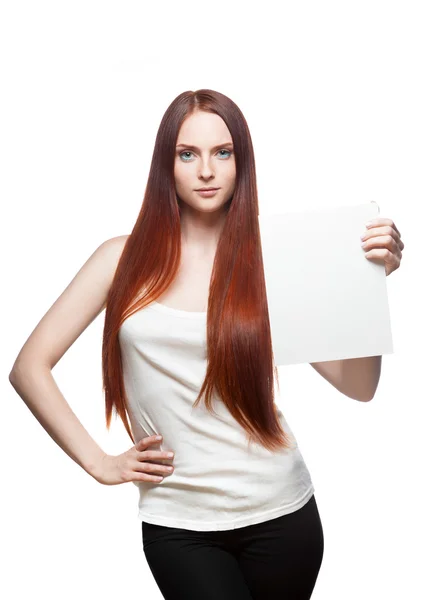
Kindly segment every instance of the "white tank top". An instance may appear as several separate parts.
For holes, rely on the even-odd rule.
[[[278,408],[282,426],[291,439],[292,448],[273,453],[254,441],[249,448],[246,431],[234,418],[216,394],[212,396],[214,410],[218,416],[211,415],[205,407],[203,396],[197,408],[192,408],[206,374],[207,360],[206,333],[207,313],[178,310],[155,302],[128,317],[118,332],[122,358],[124,383],[129,404],[129,420],[136,443],[144,437],[159,434],[163,436],[163,440],[152,445],[147,449],[175,452],[174,459],[162,459],[157,462],[174,465],[174,471],[160,482],[133,482],[139,489],[138,519],[149,523],[198,531],[229,530],[266,521],[297,510],[307,503],[315,491],[307,468],[295,438],[282,413]]]

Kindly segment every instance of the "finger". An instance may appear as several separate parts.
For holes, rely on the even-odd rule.
[[[375,237],[378,237],[386,235],[390,235],[395,241],[399,246],[402,245],[404,249],[404,245],[400,238],[399,234],[395,230],[395,229],[390,226],[385,226],[385,230],[381,227],[377,227],[368,229],[362,237],[362,241],[370,240]]]
[[[163,460],[170,459],[174,458],[174,453],[166,451],[158,451],[147,450],[136,453],[138,460]]]
[[[400,262],[399,258],[389,250],[386,248],[376,248],[365,253],[365,257],[369,259],[377,259],[386,263],[394,265],[397,267],[399,266]]]
[[[133,466],[133,470],[140,472],[150,472],[148,473],[156,472],[161,469],[162,465],[161,465],[147,461],[141,462],[142,461],[137,461]]]
[[[161,441],[162,437],[162,436],[153,435],[151,436],[142,438],[136,445],[137,448],[152,444],[152,443]]]
[[[154,473],[165,474],[171,474],[173,471],[173,466],[169,465],[158,464],[145,462],[137,462],[133,467],[134,471],[139,472],[144,472],[148,474]]]
[[[395,254],[399,255],[398,254],[400,251],[398,243],[393,239],[392,235],[386,234],[388,235],[378,235],[374,237],[364,240],[362,244],[362,248],[366,251],[371,250],[374,248],[386,248]]]
[[[164,477],[163,476],[155,475],[149,475],[145,473],[140,473],[140,474],[136,479],[136,481],[155,482],[159,482],[163,481]]]
[[[373,227],[379,227],[385,225],[387,225],[393,228],[396,232],[400,239],[401,235],[393,220],[392,220],[388,218],[379,217],[381,218],[377,218],[373,219],[366,224],[366,228],[369,229]]]

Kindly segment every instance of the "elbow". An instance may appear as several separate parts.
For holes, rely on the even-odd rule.
[[[12,367],[12,369],[9,374],[9,381],[11,385],[15,388],[16,388],[17,382],[17,372]]]
[[[372,372],[368,373],[367,377],[362,378],[363,380],[363,389],[358,399],[363,402],[370,402],[375,396],[379,383],[381,374],[382,356],[374,356],[367,359],[371,362],[372,368]]]
[[[15,363],[12,367],[12,368],[9,374],[9,382],[13,384],[13,383],[16,378],[16,372]]]
[[[373,399],[374,395],[369,394],[367,395],[363,393],[361,394],[357,392],[358,393],[347,393],[346,391],[340,390],[345,396],[354,400],[361,402],[369,402]]]
[[[376,393],[377,387],[377,385],[372,392],[368,394],[364,394],[364,395],[357,399],[363,402],[370,402],[374,397]]]
[[[374,398],[377,389],[377,385],[373,387],[368,387],[362,386],[360,389],[358,385],[355,389],[341,386],[337,389],[346,396],[352,399],[362,402],[370,402]]]
[[[16,385],[17,386],[19,381],[22,374],[25,370],[23,366],[20,362],[15,361],[9,374],[9,381],[14,388],[16,389]]]

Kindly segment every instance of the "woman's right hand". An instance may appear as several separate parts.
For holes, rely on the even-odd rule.
[[[164,477],[156,475],[156,473],[169,474],[173,473],[173,467],[162,463],[148,462],[161,459],[174,459],[174,453],[168,457],[169,452],[163,451],[145,450],[151,445],[159,442],[154,435],[143,438],[135,445],[127,451],[121,454],[116,456],[105,454],[101,462],[95,479],[100,483],[107,485],[114,485],[129,482],[136,482],[140,481],[149,482],[160,482]]]

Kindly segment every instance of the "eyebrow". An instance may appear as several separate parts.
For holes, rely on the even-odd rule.
[[[193,145],[181,143],[177,144],[176,148],[182,147],[197,151],[201,150],[197,147]],[[225,143],[214,146],[213,149],[214,150],[225,147],[229,147],[229,146],[233,147],[233,143],[231,142],[225,142]]]

